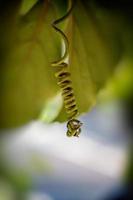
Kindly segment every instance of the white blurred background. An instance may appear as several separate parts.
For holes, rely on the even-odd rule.
[[[127,159],[128,137],[127,130],[124,125],[123,110],[121,104],[118,102],[113,102],[103,106],[102,105],[98,106],[87,115],[82,116],[80,120],[84,122],[81,135],[79,138],[67,138],[65,134],[66,130],[66,124],[61,124],[57,123],[51,124],[45,124],[41,122],[33,122],[21,128],[9,131],[5,130],[3,132],[1,142],[1,160],[3,168],[2,169],[6,175],[7,178],[0,178],[0,200],[15,200],[16,184],[20,184],[21,187],[18,187],[23,194],[23,199],[28,200],[100,200],[110,192],[121,185],[126,165]],[[20,189],[21,188],[27,188],[25,189]]]

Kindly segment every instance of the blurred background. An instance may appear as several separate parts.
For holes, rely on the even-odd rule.
[[[67,138],[65,134],[66,130],[66,124],[55,123],[51,125],[36,121],[18,129],[14,129],[9,131],[5,130],[1,131],[0,149],[0,200],[12,200],[16,199],[31,200],[100,200],[107,199],[115,194],[124,187],[125,177],[130,140],[130,126],[127,126],[125,110],[122,103],[117,101],[113,101],[98,105],[88,114],[80,117],[84,124],[80,138]]]

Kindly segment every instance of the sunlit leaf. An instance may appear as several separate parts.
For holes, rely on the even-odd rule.
[[[111,75],[120,59],[121,53],[122,52],[120,48],[121,44],[119,40],[119,36],[118,31],[121,27],[121,25],[119,25],[120,17],[114,14],[105,12],[97,7],[93,5],[87,4],[85,0],[84,2],[79,0],[75,6],[72,18],[67,31],[70,42],[71,47],[70,58],[70,69],[72,81],[79,110],[79,114],[86,112],[94,105],[96,101],[96,97],[99,91],[105,84],[108,79]],[[63,109],[58,119],[61,121],[67,118],[64,110]]]
[[[57,86],[57,82],[54,76],[54,70],[51,66],[51,62],[59,59],[61,52],[61,41],[59,35],[52,28],[51,23],[60,16],[63,16],[67,9],[67,0],[63,1],[59,0],[51,1],[24,0],[20,1],[16,0],[12,2],[8,0],[0,2],[0,65],[1,69],[0,74],[0,128],[19,126],[32,120],[41,117],[45,121],[50,122],[56,118],[55,120],[62,121],[66,120],[66,113],[63,108],[58,117],[57,116],[60,109],[59,102],[55,103],[56,95],[60,92],[60,88]],[[68,37],[70,44],[70,64],[69,69],[71,73],[72,82],[80,114],[88,111],[95,103],[99,92],[105,85],[107,81],[112,75],[115,69],[119,64],[125,54],[131,57],[132,47],[132,37],[131,14],[126,7],[124,11],[124,6],[103,4],[103,1],[98,1],[76,0],[75,6],[69,19],[62,23],[60,27],[66,28],[64,30]],[[50,105],[54,107],[54,111],[50,108]],[[51,105],[49,101],[53,103]]]
[[[2,51],[0,55],[1,68],[0,77],[1,75],[0,82],[0,126],[5,127],[18,126],[28,122],[33,119],[38,117],[45,104],[48,100],[56,95],[58,90],[53,70],[51,66],[51,62],[59,57],[60,53],[60,43],[57,36],[51,27],[51,23],[56,16],[56,11],[54,7],[47,1],[40,1],[25,15],[20,15],[20,9],[17,7],[15,14],[9,13],[3,16],[5,24],[1,23],[0,30],[0,44]],[[6,6],[2,8],[6,10],[10,8],[7,8]],[[7,29],[9,26],[9,30]]]

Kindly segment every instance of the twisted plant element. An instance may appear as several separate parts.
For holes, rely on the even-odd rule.
[[[63,31],[58,28],[57,25],[63,21],[68,18],[71,13],[73,9],[74,5],[73,1],[72,0],[71,6],[67,13],[62,17],[56,20],[52,23],[52,26],[56,32],[58,32],[61,36],[64,42],[65,46],[65,52],[63,56],[58,61],[54,61],[51,65],[53,66],[51,67],[58,67],[59,71],[55,73],[55,75],[58,81],[58,85],[60,86],[62,92],[62,96],[64,101],[64,105],[66,110],[66,112],[68,115],[68,119],[67,128],[68,128],[67,132],[67,136],[69,137],[74,136],[78,137],[81,131],[81,128],[82,124],[78,119],[77,121],[76,117],[78,113],[78,109],[72,85],[71,76],[71,75],[68,69],[68,63],[65,62],[69,55],[69,42],[66,35],[63,32]]]

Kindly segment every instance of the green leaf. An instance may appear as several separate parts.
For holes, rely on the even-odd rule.
[[[108,101],[111,101],[115,99],[118,99],[124,102],[129,106],[132,106],[133,92],[133,59],[128,57],[124,57],[119,64],[118,63],[117,69],[114,75],[110,80],[104,90],[100,93],[99,98],[100,103],[104,103]]]
[[[88,111],[91,107],[95,105],[97,96],[99,90],[103,88],[106,83],[108,79],[112,74],[116,66],[120,59],[121,53],[118,31],[122,27],[119,27],[119,21],[121,20],[117,15],[110,13],[104,12],[104,10],[100,10],[96,5],[91,4],[78,0],[76,4],[73,13],[73,17],[72,17],[68,26],[67,31],[70,43],[70,67],[71,77],[79,111],[80,114]],[[59,116],[57,120],[61,121],[66,120],[65,110],[63,109]]]
[[[4,25],[1,21],[0,28],[0,45],[2,49],[0,56],[0,63],[1,67],[0,78],[0,126],[1,128],[19,126],[30,121],[38,117],[41,111],[49,99],[53,98],[57,94],[58,90],[55,77],[54,76],[54,72],[51,66],[52,61],[59,57],[60,53],[60,43],[57,36],[54,31],[51,27],[51,23],[56,17],[56,11],[54,6],[47,1],[38,1],[28,13],[26,11],[26,15],[20,15],[20,7],[13,12],[9,12],[9,15],[2,16],[5,23]],[[1,8],[5,13],[8,8],[6,6]],[[18,4],[16,0],[16,5]],[[9,28],[7,31],[7,26]]]
[[[28,0],[23,0],[21,5],[20,14],[22,15],[26,15],[31,9],[32,8],[33,8],[38,1],[39,0],[30,0],[26,1]]]

